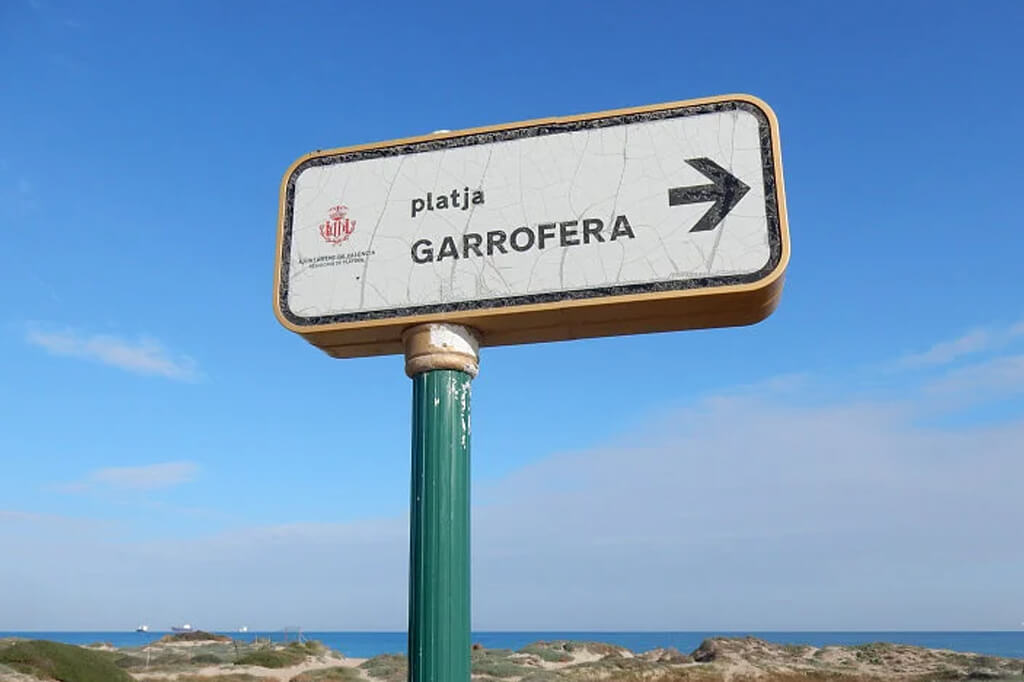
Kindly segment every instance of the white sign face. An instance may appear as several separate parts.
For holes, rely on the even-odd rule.
[[[313,155],[298,163],[284,180],[278,295],[281,314],[297,327],[670,290],[719,287],[754,282],[776,269],[783,255],[774,119],[752,100],[737,98],[686,106],[639,110],[607,116],[538,122]]]

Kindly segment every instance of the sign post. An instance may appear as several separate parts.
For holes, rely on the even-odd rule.
[[[478,370],[478,343],[472,331],[456,325],[427,324],[414,327],[405,333],[406,372],[413,381],[412,432],[412,468],[410,542],[408,661],[410,682],[469,682],[470,674],[470,384]]]
[[[409,597],[409,681],[414,682],[468,682],[470,678],[470,383],[477,373],[479,347],[753,324],[769,316],[779,303],[790,252],[777,119],[767,103],[746,94],[715,97],[455,131],[311,153],[294,162],[281,184],[273,307],[281,324],[335,358],[405,353],[405,368],[413,383],[412,472]]]

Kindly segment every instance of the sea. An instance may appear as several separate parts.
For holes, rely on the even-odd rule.
[[[1013,631],[853,631],[848,632],[802,631],[731,631],[711,632],[685,631],[621,632],[599,631],[537,631],[473,632],[472,641],[490,649],[517,649],[536,641],[562,639],[596,641],[619,645],[637,653],[657,648],[673,647],[684,653],[693,652],[705,638],[720,636],[733,637],[752,636],[780,644],[806,644],[818,647],[828,645],[855,645],[876,642],[887,642],[1005,657],[1024,659],[1024,628]],[[316,639],[349,657],[367,658],[386,653],[407,653],[407,632],[301,631],[302,639]],[[142,646],[161,638],[166,632],[153,631],[144,633],[88,631],[68,632],[46,631],[0,632],[0,637],[19,637],[50,640],[72,644],[109,643],[118,647]],[[261,640],[294,641],[299,635],[294,631],[218,632],[243,641]]]

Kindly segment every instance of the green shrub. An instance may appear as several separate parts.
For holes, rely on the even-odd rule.
[[[137,667],[143,667],[146,663],[146,659],[143,657],[131,655],[122,655],[116,657],[114,660],[115,665],[123,669],[129,669]]]
[[[317,640],[307,640],[303,642],[291,642],[286,645],[286,649],[293,652],[300,653],[305,656],[307,655],[314,656],[321,655],[329,651],[327,647]]]
[[[521,678],[520,682],[558,682],[566,679],[566,678],[554,671],[535,671]]]
[[[306,658],[306,654],[288,647],[284,649],[263,649],[248,653],[240,657],[235,661],[235,665],[250,665],[271,668],[284,668],[299,664]]]
[[[116,665],[116,655],[100,651],[95,651],[72,645],[40,640],[28,640],[0,649],[0,664],[4,664],[20,672],[44,679],[54,679],[66,682],[133,682],[134,678]]]
[[[597,654],[618,656],[622,656],[621,647],[615,645],[602,642],[586,640],[560,640],[551,643],[551,646],[556,649],[560,648],[568,652],[583,651],[589,651]]]
[[[520,649],[520,653],[526,653],[535,655],[548,662],[569,662],[574,659],[565,651],[554,648],[551,644],[544,642],[537,642],[526,646]]]
[[[371,677],[390,682],[405,682],[408,668],[407,659],[403,654],[384,654],[372,658],[360,665]]]
[[[474,659],[481,658],[506,658],[516,652],[510,649],[487,649],[482,648],[478,649],[472,649],[471,654]]]
[[[472,674],[479,675],[486,675],[497,678],[521,677],[534,671],[537,669],[517,664],[512,661],[499,659],[501,658],[479,658],[472,661]]]

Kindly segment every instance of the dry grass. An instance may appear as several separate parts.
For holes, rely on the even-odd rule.
[[[278,682],[275,677],[260,677],[257,675],[250,675],[247,673],[228,673],[223,675],[179,675],[174,678],[174,682]]]
[[[355,682],[365,680],[356,669],[341,667],[334,667],[304,672],[292,678],[289,682]]]

